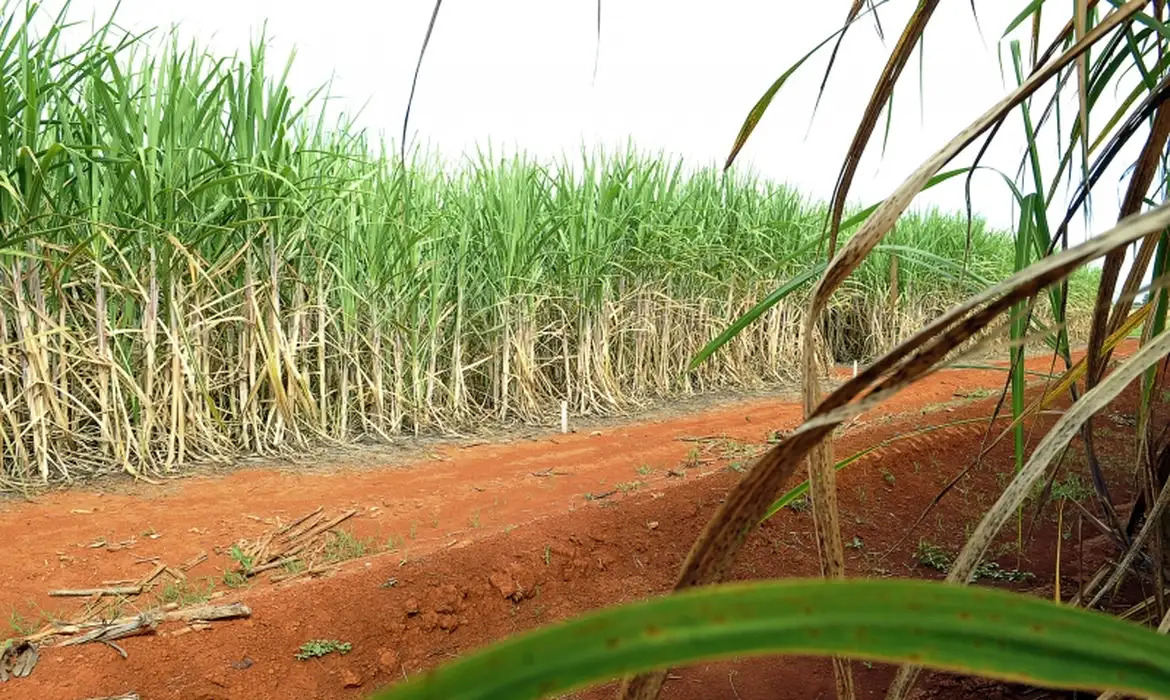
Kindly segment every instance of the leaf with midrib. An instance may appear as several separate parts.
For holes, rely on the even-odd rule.
[[[811,57],[835,38],[842,36],[852,23],[864,16],[876,10],[876,4],[862,12],[851,12],[843,26],[824,39],[792,65],[773,82],[749,112],[737,135],[724,165],[725,169],[730,168],[734,161],[772,102],[778,92],[792,75]]]
[[[1170,698],[1170,640],[1144,627],[1103,614],[1073,608],[1030,596],[981,587],[961,587],[931,581],[854,579],[839,581],[792,579],[711,586],[601,610],[508,639],[376,694],[375,700],[519,700],[545,697],[637,672],[735,656],[788,655],[838,655],[884,662],[912,662],[936,669],[1055,688],[1091,690],[1114,689],[1149,697]]]
[[[720,348],[736,336],[745,328],[786,297],[799,289],[824,271],[828,263],[822,262],[809,268],[777,288],[747,312],[737,319],[716,337],[700,350],[687,366],[687,371],[692,371],[708,359]],[[861,222],[880,206],[880,203],[872,205],[848,218],[841,225],[841,230],[847,230]],[[937,175],[930,179],[923,189],[929,189],[956,176],[967,172],[969,168],[958,168]],[[941,265],[940,269],[945,269],[947,264],[939,258]],[[917,253],[924,256],[930,254],[920,249]],[[904,252],[911,250],[903,247]]]

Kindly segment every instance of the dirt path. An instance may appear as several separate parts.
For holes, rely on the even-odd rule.
[[[164,627],[159,635],[120,641],[128,658],[103,645],[45,649],[33,676],[0,685],[0,696],[72,700],[136,690],[142,698],[353,698],[502,636],[612,602],[637,599],[667,589],[694,536],[772,430],[796,426],[800,410],[792,403],[755,400],[674,419],[540,439],[520,444],[439,448],[435,459],[397,468],[340,468],[329,472],[247,469],[222,477],[184,479],[159,487],[140,485],[112,492],[67,491],[0,506],[0,535],[11,555],[0,570],[0,602],[18,625],[35,627],[40,618],[71,613],[75,606],[47,596],[48,589],[83,587],[143,576],[157,561],[175,566],[205,552],[209,558],[187,574],[222,581],[230,545],[322,506],[328,512],[359,511],[346,525],[357,538],[393,550],[349,561],[332,577],[229,589],[216,585],[222,601],[243,600],[255,611],[251,619],[196,632]],[[988,504],[1011,467],[1009,440],[905,541],[888,553],[939,489],[980,449],[989,412],[1005,374],[993,370],[946,370],[904,393],[845,429],[836,452],[839,458],[916,427],[970,421],[882,448],[841,473],[841,496],[851,567],[868,575],[932,575],[913,556],[920,540],[953,549]],[[831,671],[821,660],[768,659],[706,665],[677,671],[665,698],[811,698],[831,695]],[[813,575],[817,569],[810,514],[785,510],[752,537],[735,571],[736,578]],[[1039,582],[1051,580],[1054,521],[1045,513],[1028,556],[1001,559],[1004,569],[1026,569]],[[1131,397],[1119,403],[1117,422],[1102,426],[1102,453],[1111,456],[1110,468],[1125,469],[1131,447],[1124,430]],[[292,659],[299,645],[316,637],[351,642],[353,652],[303,662]],[[865,688],[880,689],[889,669],[858,667]],[[1076,588],[1080,562],[1062,562],[1067,591]],[[1049,364],[1040,359],[1030,368],[1045,372]]]

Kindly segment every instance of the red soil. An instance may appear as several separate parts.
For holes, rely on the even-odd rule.
[[[263,574],[251,588],[227,590],[221,601],[242,600],[254,610],[251,618],[196,631],[164,626],[157,635],[121,640],[128,659],[102,644],[45,648],[33,675],[0,685],[0,697],[74,700],[134,691],[144,698],[354,698],[512,633],[610,604],[667,591],[693,540],[736,479],[737,455],[688,438],[715,436],[758,446],[772,430],[796,426],[800,415],[796,404],[757,399],[680,418],[505,445],[441,448],[439,459],[402,467],[317,470],[244,469],[224,476],[183,479],[163,486],[135,485],[113,491],[75,490],[46,494],[32,502],[0,503],[0,536],[10,554],[0,572],[2,611],[69,615],[73,604],[46,595],[48,589],[97,586],[101,581],[139,578],[153,567],[139,559],[153,557],[174,567],[205,551],[210,558],[188,574],[218,578],[232,565],[228,546],[323,505],[328,513],[359,509],[346,525],[358,538],[403,539],[397,550],[346,562],[335,576],[270,585]],[[901,441],[867,456],[840,473],[841,511],[850,567],[855,575],[932,577],[913,555],[921,539],[954,550],[995,496],[1012,463],[1010,440],[1004,440],[911,534],[905,532],[946,482],[968,465],[985,440],[986,422],[973,422]],[[995,371],[950,370],[937,373],[849,426],[838,439],[838,458],[914,428],[988,416],[996,398],[973,399],[965,393],[1001,387],[1005,374]],[[832,698],[832,674],[827,660],[768,658],[705,664],[675,671],[663,695],[668,698]],[[750,537],[733,572],[736,579],[816,575],[818,571],[811,515],[785,509]],[[1132,465],[1132,390],[1098,424],[1099,450],[1117,475]],[[1051,509],[1042,514],[1025,556],[1006,555],[1000,565],[1034,572],[1030,587],[1051,590],[1056,524]],[[352,642],[352,653],[301,662],[292,657],[301,644],[316,637]],[[1077,588],[1083,549],[1099,562],[1105,548],[1079,547],[1067,543],[1060,571],[1066,596]],[[892,669],[855,664],[863,697],[881,697]],[[936,674],[922,683],[947,697],[996,696]],[[613,685],[580,694],[591,699],[611,696]],[[517,587],[530,594],[517,603],[504,596]],[[126,547],[91,547],[100,538]],[[585,494],[612,491],[605,499],[587,500]],[[1039,359],[1030,368],[1044,372],[1049,362]]]

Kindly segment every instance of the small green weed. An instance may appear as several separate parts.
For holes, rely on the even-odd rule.
[[[653,468],[646,464],[643,464],[636,469],[636,470],[639,475],[646,476],[650,475],[653,471]]]
[[[238,544],[233,544],[230,549],[229,555],[238,565],[242,571],[247,572],[251,570],[254,564],[252,556],[245,554]]]
[[[739,459],[741,462],[752,458],[759,453],[759,448],[755,445],[744,443],[730,439],[725,439],[722,444],[723,449],[722,456],[725,459]]]
[[[948,572],[952,561],[952,557],[947,551],[935,544],[925,541],[920,541],[915,556],[919,563],[943,573]]]
[[[326,543],[324,550],[324,558],[327,563],[335,563],[350,560],[364,556],[376,547],[371,540],[360,540],[349,531],[342,529],[332,531],[332,536]]]
[[[1052,486],[1051,495],[1053,499],[1065,499],[1078,502],[1084,501],[1092,497],[1094,493],[1092,486],[1085,481],[1078,473],[1068,473],[1064,480],[1054,482]]]
[[[18,611],[13,610],[9,617],[9,624],[12,630],[21,636],[25,636],[36,631],[36,626],[30,620]]]
[[[946,410],[952,407],[947,401],[938,403],[927,404],[920,409],[920,414],[925,415]]]
[[[1015,569],[1009,570],[1002,569],[995,561],[981,563],[975,572],[976,579],[986,579],[1009,582],[1020,582],[1034,579],[1036,577],[1030,572]]]
[[[294,657],[299,660],[307,660],[315,658],[319,658],[335,652],[342,656],[352,651],[352,644],[335,640],[314,639],[302,644]]]
[[[811,510],[811,500],[809,495],[805,493],[791,501],[786,507],[795,512],[800,513],[804,513]]]
[[[880,471],[882,478],[888,485],[893,486],[896,484],[896,478],[894,474],[886,468],[882,467]]]
[[[26,636],[35,632],[42,628],[47,623],[53,619],[35,604],[30,602],[26,614],[14,608],[9,616],[9,627],[20,636]]]
[[[158,600],[164,605],[175,604],[182,606],[206,602],[214,591],[215,583],[214,579],[207,577],[201,583],[196,583],[189,580],[181,581],[172,580],[161,589],[157,596]]]
[[[969,400],[975,400],[989,397],[997,393],[995,390],[984,388],[978,388],[966,392],[962,397]]]
[[[920,541],[916,553],[916,558],[922,564],[945,574],[949,572],[954,557],[941,547],[927,541]],[[1034,574],[1024,571],[1002,569],[995,561],[985,561],[976,568],[973,574],[973,580],[986,579],[1008,582],[1018,582],[1034,579]]]
[[[229,588],[240,588],[246,586],[248,583],[248,579],[245,575],[235,571],[229,570],[225,570],[222,577],[223,584]]]

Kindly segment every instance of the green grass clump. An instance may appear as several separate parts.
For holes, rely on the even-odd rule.
[[[47,624],[52,621],[54,616],[48,613],[34,603],[29,602],[23,611],[15,606],[11,609],[8,619],[10,629],[17,635],[22,637],[35,633]]]
[[[299,660],[308,660],[314,658],[319,658],[332,653],[337,653],[342,656],[352,651],[352,644],[347,642],[341,642],[337,640],[315,639],[302,644],[294,657]]]
[[[225,586],[229,588],[240,588],[245,586],[248,584],[248,580],[247,576],[235,571],[228,570],[223,572],[222,580]]]
[[[1068,473],[1064,479],[1055,481],[1052,485],[1051,498],[1055,500],[1064,499],[1080,502],[1090,499],[1094,494],[1093,488],[1083,477],[1075,473]]]
[[[811,497],[806,493],[792,500],[787,506],[791,510],[798,513],[805,513],[811,511]]]
[[[1004,582],[1020,582],[1035,579],[1034,573],[1014,569],[1010,570],[1002,569],[995,561],[984,561],[977,566],[973,574],[972,580],[986,579]],[[920,541],[916,553],[916,559],[923,565],[945,574],[949,572],[954,557],[950,552],[935,544],[925,541]]]
[[[324,548],[323,555],[324,561],[328,563],[336,563],[362,557],[377,549],[376,544],[371,540],[360,539],[347,530],[339,529],[330,532]]]
[[[175,604],[181,607],[207,602],[210,598],[215,588],[215,581],[209,577],[199,582],[193,582],[189,580],[172,580],[162,587],[156,596],[162,605]]]

